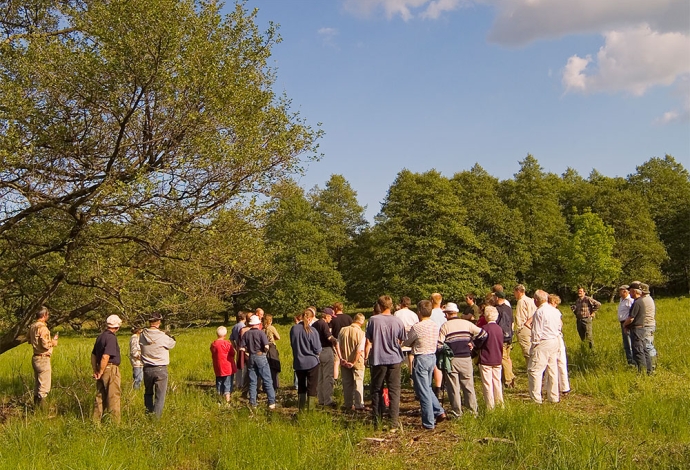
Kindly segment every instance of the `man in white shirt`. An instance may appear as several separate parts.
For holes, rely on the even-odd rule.
[[[619,320],[621,327],[623,346],[628,365],[636,365],[633,358],[632,348],[632,344],[629,332],[624,327],[625,320],[627,319],[634,301],[630,295],[628,285],[621,285],[619,289],[620,300],[617,311]]]
[[[408,308],[411,304],[411,299],[408,297],[402,297],[400,303],[400,309],[395,312],[394,316],[400,319],[404,326],[406,335],[408,335],[410,330],[413,325],[419,322],[418,315]],[[411,353],[411,348],[403,345],[402,350],[406,357],[406,361],[410,374],[411,379],[412,381],[413,361],[414,357]]]
[[[442,295],[439,293],[433,293],[430,298],[432,305],[432,311],[430,319],[435,322],[440,329],[447,320],[444,312],[441,306],[442,300]],[[441,389],[443,378],[442,371],[435,366],[433,376],[433,390],[435,395],[440,399],[441,393]]]
[[[559,338],[561,333],[562,323],[560,311],[547,303],[548,295],[544,290],[537,290],[534,295],[534,301],[537,308],[532,319],[531,346],[530,360],[528,370],[529,388],[531,399],[537,403],[542,403],[542,380],[545,369],[548,376],[548,400],[555,403],[559,401],[558,375],[558,358],[560,346]]]

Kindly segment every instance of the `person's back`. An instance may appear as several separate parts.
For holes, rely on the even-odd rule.
[[[223,338],[220,338],[211,343],[210,349],[212,356],[212,360],[216,377],[222,377],[232,375],[236,372],[236,367],[234,361],[235,352],[231,342]]]
[[[354,322],[351,316],[347,314],[341,312],[333,317],[330,325],[331,329],[331,333],[333,337],[337,339],[341,330],[349,326]]]
[[[156,328],[145,328],[140,335],[139,340],[141,351],[141,356],[142,362],[146,365],[151,365],[155,366],[164,365],[168,365],[170,361],[169,356],[169,350],[175,347],[176,341],[164,332]]]
[[[479,361],[481,365],[496,366],[501,365],[502,360],[503,342],[503,331],[497,323],[493,322],[489,322],[481,328],[487,333],[487,337],[480,352]]]
[[[355,369],[364,369],[363,357],[358,357],[358,350],[363,349],[362,344],[365,338],[365,334],[360,325],[353,323],[353,324],[341,330],[338,340],[340,351],[344,360],[350,363],[353,363]]]
[[[370,353],[372,365],[384,365],[397,364],[403,361],[404,357],[399,343],[405,339],[405,330],[402,321],[394,316],[390,315],[377,315],[370,318],[365,335],[371,343],[371,351]]]
[[[403,324],[406,333],[409,332],[411,327],[415,324],[419,322],[419,318],[413,311],[406,307],[404,307],[394,313],[394,316],[399,319],[400,319]]]
[[[305,329],[304,324],[301,322],[292,326],[290,333],[290,341],[293,354],[293,370],[307,370],[311,369],[319,364],[319,354],[321,351],[321,343],[318,332],[312,328],[308,331]]]

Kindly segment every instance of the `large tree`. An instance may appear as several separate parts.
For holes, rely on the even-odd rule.
[[[228,16],[222,17],[218,3],[189,0],[114,1],[38,0],[30,2],[6,1],[0,2],[0,151],[0,290],[0,353],[25,341],[24,333],[36,310],[45,303],[53,310],[53,323],[69,321],[93,310],[116,308],[127,278],[170,280],[161,264],[169,260],[193,262],[204,257],[181,255],[176,251],[228,204],[239,202],[244,194],[259,192],[299,168],[301,154],[313,155],[317,134],[289,109],[289,101],[272,93],[273,71],[266,65],[277,36],[272,26],[262,34],[255,25],[254,15],[237,6]],[[162,301],[143,297],[144,305],[131,305],[127,315]]]

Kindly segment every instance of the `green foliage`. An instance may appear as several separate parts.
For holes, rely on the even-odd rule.
[[[222,209],[249,204],[243,195],[267,191],[268,187],[300,169],[300,154],[312,154],[318,134],[289,109],[289,101],[272,93],[273,72],[267,65],[273,43],[279,40],[272,25],[262,34],[255,24],[255,13],[247,13],[240,4],[224,18],[217,3],[187,0],[54,2],[41,0],[25,4],[12,1],[0,20],[0,90],[0,249],[5,254],[0,261],[0,332],[0,353],[19,344],[35,310],[44,302],[53,310],[55,323],[81,319],[94,309],[102,316],[114,310],[131,315],[157,307],[180,317],[192,307],[215,309],[220,305],[200,305],[200,299],[220,298],[243,286],[234,273],[249,272],[246,255],[221,262],[231,264],[229,276],[213,271],[223,256],[202,250],[222,242],[245,243],[239,252],[255,249],[247,238],[217,237],[207,231]]]
[[[605,225],[599,216],[586,209],[582,214],[573,215],[573,226],[574,230],[564,250],[564,266],[566,270],[565,282],[571,287],[586,286],[591,294],[598,291],[600,287],[611,285],[612,281],[618,279],[620,274],[620,262],[612,256],[615,242],[613,228]]]

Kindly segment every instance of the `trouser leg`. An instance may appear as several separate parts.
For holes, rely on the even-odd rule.
[[[485,403],[488,410],[493,409],[495,405],[493,393],[493,374],[492,367],[480,364],[479,368],[481,376],[482,386]]]
[[[355,408],[360,409],[364,408],[364,403],[363,398],[364,396],[363,391],[364,373],[364,369],[353,369],[353,376],[355,384],[354,397],[354,402]]]
[[[318,395],[319,405],[327,406],[333,404],[333,399],[334,379],[333,375],[334,359],[334,350],[330,347],[324,348],[319,356],[320,361],[319,374],[319,380]]]
[[[559,341],[558,369],[558,384],[560,392],[569,392],[570,388],[568,372],[567,358],[566,349],[564,341],[560,336]]]
[[[371,367],[371,384],[370,382],[372,405],[372,412],[375,422],[379,422],[382,418],[384,409],[383,398],[383,385],[386,374],[386,366],[375,366],[377,365]]]
[[[512,360],[510,356],[512,349],[512,344],[508,343],[503,343],[502,364],[503,375],[504,383],[507,385],[512,385],[515,377],[513,373],[512,366]]]
[[[106,400],[106,408],[111,415],[111,418],[114,422],[119,424],[121,419],[121,378],[119,366],[115,365],[109,365],[106,369],[103,375],[102,380],[106,392],[105,396]]]
[[[632,344],[629,332],[625,331],[624,322],[620,322],[621,328],[622,340],[624,352],[627,360],[628,364],[634,364],[634,361],[632,351]]]
[[[355,388],[354,369],[343,367],[341,371],[341,377],[343,389],[343,397],[344,401],[343,404],[344,408],[349,410],[353,405],[353,399]]]
[[[395,427],[399,426],[399,413],[401,389],[401,363],[387,366],[386,375],[386,383],[388,388],[389,400],[390,401],[389,408],[392,426]]]
[[[453,361],[453,368],[457,371],[460,388],[462,389],[463,395],[463,404],[476,414],[478,410],[473,375],[473,368],[471,358],[455,358]]]
[[[154,392],[155,396],[153,406],[153,412],[159,419],[162,415],[167,392],[168,377],[167,366],[161,366],[156,368],[156,376],[154,384]]]

